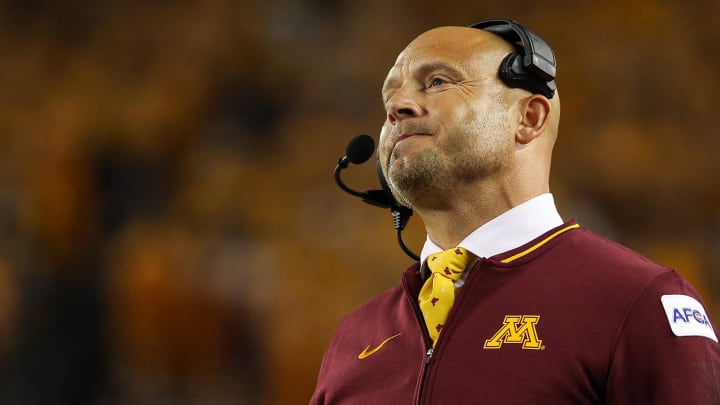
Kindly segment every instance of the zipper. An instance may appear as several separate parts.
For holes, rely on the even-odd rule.
[[[413,297],[406,278],[404,276],[403,284],[406,295],[410,302],[414,310],[418,322],[423,335],[423,340],[427,348],[423,358],[421,369],[416,386],[413,402],[413,404],[421,405],[421,397],[424,388],[427,371],[430,366],[435,350],[433,346],[427,330],[423,316],[418,303],[417,298]],[[470,278],[480,277],[472,273],[478,273],[487,260],[480,258],[470,265],[471,271],[468,275],[462,288],[467,289],[467,285]],[[457,311],[464,300],[461,298],[456,300],[454,307],[451,311]],[[440,335],[438,343],[442,340],[443,333],[448,331],[444,331]]]
[[[432,358],[432,357],[434,350],[433,348],[428,348],[424,358],[424,364],[429,364]]]
[[[406,297],[414,311],[422,336],[423,342],[426,348],[420,368],[413,397],[413,404],[420,404],[420,397],[424,385],[425,377],[433,356],[434,351],[429,334],[426,328],[423,316],[416,297],[414,297],[408,284],[407,277],[403,277],[402,282]]]
[[[425,353],[423,357],[423,362],[421,366],[421,370],[418,379],[414,395],[413,404],[421,405],[421,397],[425,384],[425,380],[434,352],[432,345],[430,345]],[[427,332],[424,333],[427,335]],[[425,328],[422,329],[425,330]]]

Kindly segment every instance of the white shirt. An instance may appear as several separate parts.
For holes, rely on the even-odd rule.
[[[514,249],[523,245],[552,229],[564,223],[557,210],[552,194],[546,193],[529,200],[505,212],[479,227],[457,245],[466,249],[481,258],[487,258]],[[432,242],[428,236],[421,252],[421,263],[425,263],[428,256],[444,250]],[[456,287],[463,285],[463,279],[456,281]]]

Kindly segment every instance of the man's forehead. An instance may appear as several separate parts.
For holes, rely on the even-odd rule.
[[[413,69],[413,67],[431,64],[444,63],[459,66],[504,56],[513,49],[510,44],[491,33],[478,29],[466,27],[440,27],[425,32],[413,40],[399,55],[390,71],[388,76],[395,74],[402,74]]]
[[[396,61],[396,65],[405,61],[409,58],[420,58],[426,56],[441,56],[445,54],[450,55],[455,54],[469,42],[474,42],[469,36],[466,41],[459,41],[459,35],[450,35],[450,32],[456,32],[456,30],[449,31],[445,27],[433,29],[418,36],[407,45],[398,56]]]
[[[489,32],[476,28],[453,26],[433,28],[421,34],[412,41],[408,45],[402,53],[410,53],[431,51],[441,53],[459,53],[470,53],[478,51],[487,51],[497,48],[510,49],[510,45],[499,37]]]

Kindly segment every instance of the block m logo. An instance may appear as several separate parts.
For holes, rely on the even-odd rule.
[[[542,341],[538,337],[536,325],[539,321],[540,315],[526,315],[522,316],[516,315],[506,315],[503,322],[503,326],[489,339],[485,341],[483,349],[497,349],[501,348],[503,343],[522,344],[522,349],[529,349],[538,350],[542,349]]]

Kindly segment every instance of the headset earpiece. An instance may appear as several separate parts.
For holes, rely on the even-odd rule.
[[[515,51],[506,56],[501,63],[499,70],[499,74],[504,83],[512,88],[522,88],[536,94],[541,94],[548,98],[552,98],[556,90],[555,78],[556,72],[556,60],[551,47],[543,40],[531,31],[514,21],[510,20],[489,20],[471,25],[470,27],[484,30],[497,35],[514,45]]]

